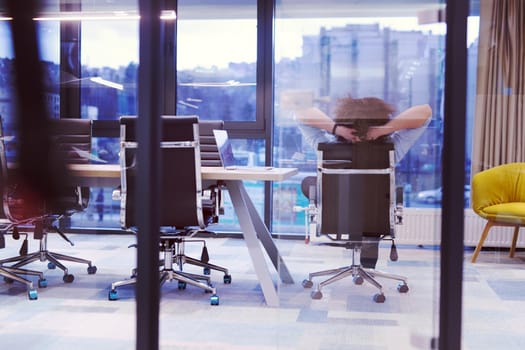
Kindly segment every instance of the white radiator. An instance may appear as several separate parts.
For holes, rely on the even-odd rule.
[[[405,244],[440,245],[441,241],[441,208],[403,208],[403,224],[397,225],[396,232],[396,244]],[[476,246],[487,221],[477,215],[470,209],[465,209],[464,224],[464,242],[465,246]],[[488,236],[483,246],[486,247],[510,247],[513,232],[513,228],[509,227],[493,227],[489,232]],[[521,229],[517,244],[518,247],[525,247],[525,230]]]

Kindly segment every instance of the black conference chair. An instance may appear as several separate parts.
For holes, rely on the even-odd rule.
[[[9,267],[0,265],[0,276],[4,277],[5,282],[9,282],[16,281],[26,285],[28,289],[28,297],[30,300],[34,300],[38,299],[38,293],[34,286],[32,281],[22,276],[38,276],[38,287],[47,287],[47,282],[42,272],[38,271],[30,270],[26,269]],[[13,229],[13,225],[10,223],[0,223],[0,249],[5,248],[5,239],[4,235]]]
[[[224,122],[221,120],[199,120],[199,138],[200,144],[201,166],[206,167],[222,167],[222,164],[213,132],[216,129],[224,129]],[[223,197],[222,192],[225,187],[224,181],[218,180],[203,180],[203,184],[202,187],[204,191],[203,194],[204,207],[210,207],[211,203],[209,203],[210,199],[213,201],[216,212],[215,211],[213,222],[216,223],[219,221],[219,215],[224,215]]]
[[[213,130],[218,129],[224,129],[224,122],[221,120],[199,120],[199,136],[200,146],[201,162],[201,166],[217,167],[221,167],[222,165],[217,147]]]
[[[12,234],[14,239],[20,239],[21,232],[20,227],[28,225],[32,228],[34,239],[39,241],[39,249],[34,252],[28,252],[28,235],[27,231],[18,256],[0,260],[0,265],[4,267],[8,264],[12,268],[19,268],[36,261],[48,262],[47,267],[51,269],[59,268],[64,271],[63,282],[72,283],[75,277],[61,261],[65,261],[86,264],[88,274],[96,274],[97,268],[89,260],[48,250],[47,240],[49,232],[56,232],[73,247],[74,244],[66,235],[60,224],[69,221],[73,214],[83,210],[87,207],[89,199],[89,188],[67,184],[61,189],[61,196],[51,204],[43,200],[39,200],[27,191],[27,187],[14,176],[10,176],[7,181],[8,186],[4,195],[12,205],[4,208],[7,216],[13,225]],[[91,121],[79,119],[54,119],[49,121],[53,156],[64,161],[66,164],[83,163],[89,162],[89,155],[91,151]]]
[[[159,252],[161,253],[160,284],[174,280],[178,281],[178,289],[185,289],[187,285],[192,285],[212,294],[209,301],[213,305],[219,305],[219,298],[209,276],[186,272],[182,265],[189,264],[196,265],[208,270],[218,270],[224,272],[224,283],[232,283],[227,269],[208,262],[207,250],[203,249],[203,253],[199,259],[189,257],[184,254],[184,244],[191,242],[201,242],[205,244],[205,240],[193,238],[196,234],[206,230],[207,226],[216,220],[216,201],[212,198],[203,202],[199,141],[199,125],[197,116],[162,116],[161,157],[162,161],[160,202],[161,206],[160,217],[161,233],[137,232],[137,234],[152,234],[159,235]],[[121,207],[121,225],[126,229],[136,232],[135,210],[140,209],[136,191],[136,117],[121,117],[121,187],[120,191]],[[136,283],[136,269],[134,269],[131,278],[112,283],[108,296],[109,301],[118,299],[117,287]]]
[[[316,211],[307,210],[315,220],[313,224],[318,234],[324,234],[333,241],[333,245],[344,247],[353,251],[351,264],[343,267],[310,273],[308,278],[303,281],[304,288],[312,288],[314,277],[331,276],[318,284],[311,294],[312,299],[322,299],[322,287],[347,277],[352,277],[355,284],[362,284],[365,280],[379,289],[372,299],[379,304],[386,300],[381,284],[375,278],[380,277],[401,281],[397,290],[402,293],[408,292],[407,278],[403,276],[385,273],[375,270],[379,241],[383,239],[392,239],[391,260],[397,260],[397,251],[393,242],[395,235],[395,228],[402,220],[402,200],[395,200],[403,193],[395,189],[395,171],[393,145],[388,142],[369,142],[356,144],[340,143],[327,143],[318,145],[318,168],[315,187],[305,185],[304,189],[316,204]]]
[[[8,172],[5,141],[4,143],[3,124],[0,116],[0,193],[2,200],[2,206],[0,206],[0,249],[5,248],[5,235],[10,234],[14,231],[18,230],[17,226],[7,218],[5,211],[9,211],[10,199],[6,194],[8,189],[4,187],[7,185],[7,176]],[[16,281],[26,285],[28,290],[28,296],[30,300],[35,300],[39,297],[37,291],[34,287],[32,281],[22,276],[38,276],[38,287],[44,287],[48,284],[42,272],[31,270],[0,265],[0,274],[6,282]]]

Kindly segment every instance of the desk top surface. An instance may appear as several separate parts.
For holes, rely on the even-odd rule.
[[[275,168],[269,169],[239,168],[232,170],[228,170],[221,167],[201,167],[201,175],[203,180],[227,180],[282,181],[298,173],[298,168]],[[120,178],[120,166],[117,164],[73,164],[69,166],[73,176],[83,177]]]

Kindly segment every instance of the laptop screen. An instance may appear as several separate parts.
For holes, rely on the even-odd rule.
[[[237,165],[233,152],[232,146],[226,130],[215,129],[213,131],[221,161],[224,167],[229,167]]]

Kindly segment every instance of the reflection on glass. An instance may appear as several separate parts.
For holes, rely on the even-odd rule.
[[[136,115],[137,107],[137,98],[136,94],[138,61],[138,32],[139,24],[138,20],[122,20],[118,21],[82,21],[82,39],[81,60],[82,66],[81,77],[73,77],[67,84],[81,86],[81,112],[82,118],[105,120],[116,120],[123,115]]]

